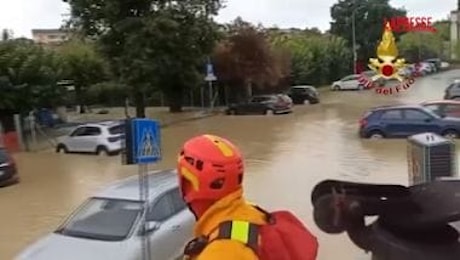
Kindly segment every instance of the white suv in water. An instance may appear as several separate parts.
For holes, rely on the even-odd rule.
[[[124,137],[124,124],[120,121],[105,121],[107,122],[94,123],[81,125],[76,128],[68,135],[58,138],[58,143],[56,147],[56,152],[73,153],[71,152],[84,153],[95,153],[99,155],[106,155],[120,152],[122,148],[122,140]]]
[[[71,215],[69,219],[53,232],[26,248],[16,259],[21,260],[142,260],[142,240],[147,237],[150,245],[151,260],[170,260],[177,259],[182,255],[185,244],[192,238],[195,219],[182,199],[178,185],[178,179],[174,170],[166,170],[149,174],[148,179],[150,195],[148,200],[149,208],[146,218],[148,223],[144,229],[142,223],[142,204],[139,198],[139,181],[137,176],[132,177],[114,184],[89,199]]]

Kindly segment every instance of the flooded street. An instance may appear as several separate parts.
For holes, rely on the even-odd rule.
[[[360,259],[362,254],[348,240],[346,236],[333,236],[322,233],[316,228],[311,215],[310,192],[313,186],[323,179],[333,178],[356,181],[407,184],[406,142],[402,140],[386,140],[378,141],[360,140],[357,136],[358,119],[371,106],[438,99],[442,99],[444,89],[460,72],[455,70],[419,79],[410,89],[393,96],[378,95],[373,91],[323,92],[320,105],[297,106],[292,114],[280,116],[218,116],[171,126],[163,130],[163,147],[164,159],[156,168],[174,168],[177,150],[186,139],[198,134],[211,133],[227,137],[240,146],[246,158],[247,171],[245,185],[247,198],[270,209],[286,208],[295,211],[318,237],[320,245],[320,260],[339,259],[343,260]],[[119,157],[106,158],[93,156],[59,154],[49,151],[40,153],[18,154],[16,157],[22,181],[19,185],[0,189],[0,259],[12,259],[21,249],[41,236],[54,230],[74,208],[90,195],[111,181],[137,173],[137,167],[123,166]]]

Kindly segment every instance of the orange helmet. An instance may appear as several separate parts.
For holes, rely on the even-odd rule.
[[[184,199],[188,203],[197,200],[217,200],[237,190],[242,188],[242,183],[244,168],[241,153],[231,142],[223,138],[212,135],[202,135],[190,139],[184,144],[179,156],[177,168],[179,176],[180,185]]]

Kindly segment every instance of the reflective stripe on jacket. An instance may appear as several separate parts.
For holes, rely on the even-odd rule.
[[[246,245],[258,240],[252,234],[254,234],[253,230],[254,226],[265,224],[264,215],[245,200],[242,196],[242,189],[223,198],[210,207],[198,221],[195,227],[194,233],[195,237],[204,236],[209,236],[210,240],[217,237],[228,237],[234,239],[217,239],[210,243],[198,256],[193,259],[197,260],[259,260],[254,251]],[[229,226],[226,228],[216,228],[222,223]],[[253,223],[257,225],[249,225],[249,222]],[[219,234],[219,230],[224,233]]]

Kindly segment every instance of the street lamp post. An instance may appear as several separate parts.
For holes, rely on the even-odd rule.
[[[357,72],[357,68],[356,70],[357,64],[357,53],[356,34],[356,24],[355,26],[356,21],[354,20],[356,20],[355,15],[356,17],[356,11],[357,11],[362,8],[368,7],[368,5],[361,5],[363,6],[359,6],[353,9],[352,14],[352,39],[353,57],[353,70],[355,75]],[[384,6],[386,5],[380,4],[376,4],[373,6]]]

